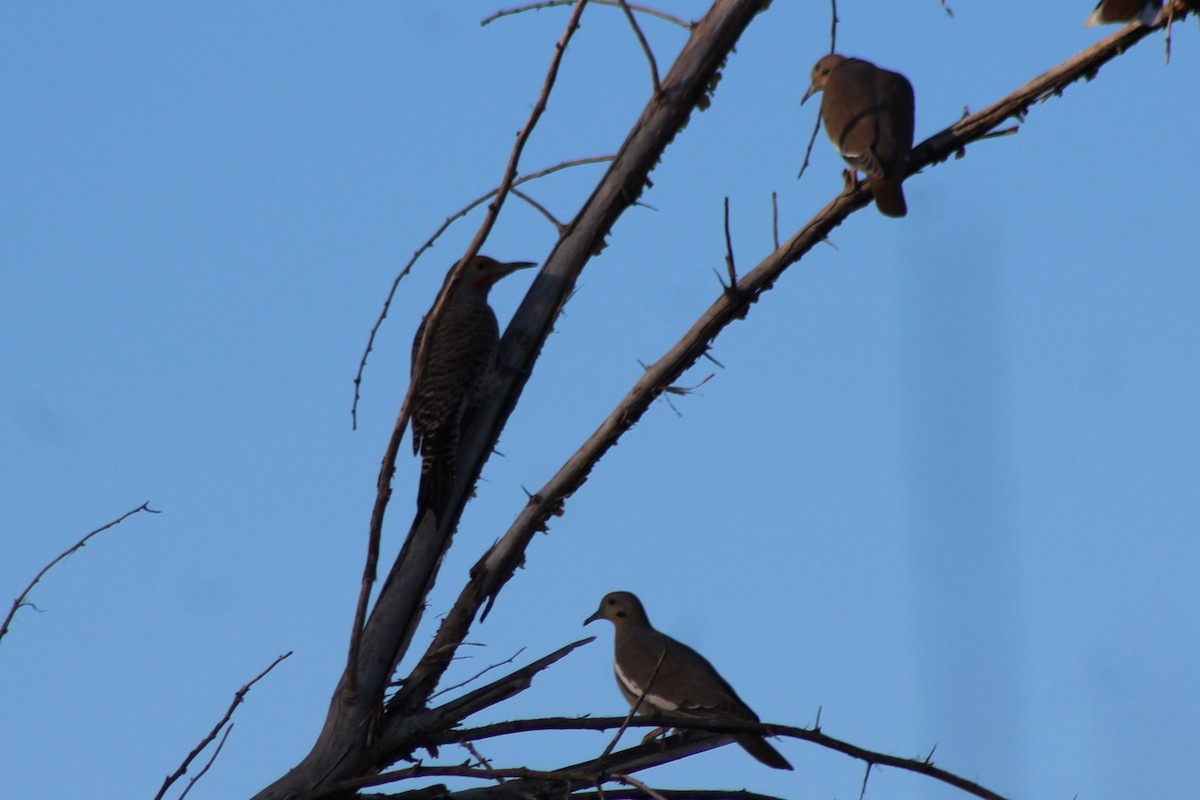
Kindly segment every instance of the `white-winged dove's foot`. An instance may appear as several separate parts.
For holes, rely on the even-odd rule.
[[[848,195],[852,194],[858,189],[859,185],[857,170],[853,169],[843,169],[842,174],[844,182],[842,195]]]
[[[668,730],[667,726],[664,726],[653,729],[643,737],[642,742],[643,744],[647,744],[661,737],[665,737]]]

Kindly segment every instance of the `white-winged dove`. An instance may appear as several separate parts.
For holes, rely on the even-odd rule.
[[[852,167],[870,176],[870,188],[880,212],[888,216],[903,217],[907,211],[901,183],[907,174],[909,153],[913,142],[915,100],[911,84],[903,75],[876,67],[873,63],[832,53],[820,59],[813,68],[810,86],[801,103],[817,92],[823,92],[820,111],[827,134],[839,152]]]
[[[1093,12],[1084,20],[1084,27],[1092,27],[1104,24],[1130,21],[1138,18],[1144,25],[1149,25],[1154,22],[1162,5],[1161,0],[1100,0]]]
[[[648,685],[643,704],[650,706],[651,713],[661,711],[686,717],[739,720],[756,722],[760,719],[743,701],[707,660],[693,649],[656,630],[650,623],[639,599],[630,592],[619,591],[606,594],[597,611],[585,621],[585,625],[600,619],[609,619],[615,627],[614,671],[619,689],[630,706],[635,705]],[[792,770],[790,763],[761,736],[756,734],[737,734],[733,737],[743,748],[763,764],[777,769]]]

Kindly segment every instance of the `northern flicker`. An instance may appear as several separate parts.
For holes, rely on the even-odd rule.
[[[614,670],[619,690],[632,707],[644,694],[643,707],[652,714],[656,711],[701,719],[705,718],[759,722],[758,717],[706,659],[693,649],[656,630],[650,623],[639,599],[630,592],[619,591],[606,594],[595,613],[585,620],[585,625],[600,619],[607,619],[614,624]],[[739,733],[732,738],[761,763],[776,769],[791,770],[792,766],[761,734]]]
[[[430,332],[423,369],[413,390],[411,415],[414,453],[422,455],[422,467],[417,499],[418,509],[432,509],[438,514],[444,509],[455,477],[454,461],[465,415],[480,404],[491,381],[499,340],[499,330],[495,314],[488,302],[489,291],[496,282],[517,270],[537,265],[532,262],[503,263],[478,254],[471,260],[457,285],[446,299],[436,328]],[[429,315],[422,320],[413,342],[412,373],[414,378],[422,339]]]
[[[869,186],[880,212],[888,216],[903,217],[907,211],[901,183],[906,176],[914,129],[914,94],[910,82],[901,74],[879,68],[865,60],[831,54],[820,59],[812,69],[811,84],[801,103],[822,90],[821,114],[827,134],[847,163],[870,176]]]

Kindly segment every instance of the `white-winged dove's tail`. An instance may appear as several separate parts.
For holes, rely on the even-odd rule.
[[[427,509],[439,514],[445,509],[455,477],[455,460],[464,419],[468,412],[481,403],[489,386],[499,341],[498,323],[487,299],[491,287],[499,280],[517,270],[535,266],[532,262],[501,263],[485,256],[476,256],[470,262],[460,280],[447,298],[435,329],[429,332],[423,368],[416,377],[416,366],[429,315],[422,322],[413,341],[412,372],[418,381],[413,393],[411,414],[414,452],[422,455],[422,469],[417,495],[418,517]]]
[[[1137,19],[1144,25],[1151,25],[1155,21],[1162,6],[1162,0],[1101,0],[1084,22],[1084,27],[1094,27],[1100,25],[1121,22],[1127,22]]]
[[[820,59],[813,67],[810,86],[801,102],[822,91],[821,114],[827,134],[847,163],[870,177],[869,185],[879,211],[887,216],[904,217],[908,210],[901,185],[908,173],[908,157],[912,146],[915,120],[915,99],[911,83],[901,74],[880,68],[865,60],[830,54]]]
[[[620,692],[632,707],[644,693],[644,702],[651,710],[700,719],[724,719],[758,722],[759,718],[744,702],[708,661],[693,649],[654,629],[637,597],[629,592],[612,592],[603,598],[599,608],[584,624],[605,618],[614,624],[614,670]],[[792,770],[788,761],[759,734],[734,734],[733,739],[761,763],[777,769]]]
[[[897,218],[907,216],[907,207],[900,181],[876,177],[871,177],[870,188],[878,209],[884,215]]]

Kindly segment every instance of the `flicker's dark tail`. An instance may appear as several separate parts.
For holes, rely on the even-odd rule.
[[[870,187],[879,211],[885,215],[892,217],[904,217],[907,212],[906,201],[899,181],[873,177],[870,180]]]
[[[445,448],[434,447],[427,443],[423,457],[417,496],[418,518],[426,511],[431,510],[440,517],[448,503],[454,480],[453,451],[446,452]]]
[[[736,736],[736,741],[757,760],[770,767],[782,770],[793,770],[792,765],[770,744],[762,737],[751,734],[740,734]]]

